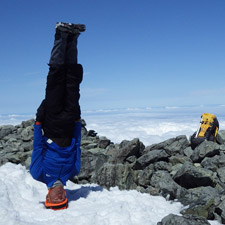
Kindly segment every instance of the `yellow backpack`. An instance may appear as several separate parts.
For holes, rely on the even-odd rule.
[[[203,113],[201,116],[200,125],[198,130],[196,134],[196,138],[206,137],[210,135],[212,135],[214,138],[214,142],[216,142],[216,138],[219,128],[219,123],[215,115],[208,113]]]

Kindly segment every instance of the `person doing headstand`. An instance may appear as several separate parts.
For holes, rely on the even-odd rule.
[[[80,173],[80,158],[81,152],[80,148],[81,136],[81,112],[79,104],[79,97],[80,99],[79,88],[80,84],[83,78],[83,70],[82,65],[77,63],[77,39],[81,32],[85,31],[85,25],[80,24],[60,23],[56,23],[56,30],[54,44],[51,54],[47,79],[45,98],[37,110],[34,128],[34,136],[32,158],[31,156],[30,172],[33,178],[46,184],[48,188],[48,193],[46,197],[45,204],[46,208],[50,208],[55,210],[68,208],[68,202],[64,188],[68,179]]]

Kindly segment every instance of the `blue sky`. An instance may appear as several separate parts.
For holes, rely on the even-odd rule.
[[[44,97],[46,78],[48,71],[48,62],[54,38],[54,28],[57,21],[80,23],[86,24],[87,30],[79,37],[78,50],[79,63],[83,65],[85,74],[81,89],[81,98],[80,102],[82,110],[133,107],[172,106],[209,104],[224,104],[225,82],[225,0],[112,0],[68,0],[62,1],[54,0],[41,0],[37,1],[25,0],[1,0],[0,19],[1,36],[0,67],[0,114],[7,113],[34,113]]]

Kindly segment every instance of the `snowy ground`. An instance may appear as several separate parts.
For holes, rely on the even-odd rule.
[[[171,213],[178,214],[184,207],[178,202],[170,202],[161,197],[154,197],[147,194],[142,194],[136,191],[119,191],[118,188],[112,188],[108,191],[97,185],[77,185],[69,182],[66,188],[69,202],[69,208],[65,210],[55,211],[45,209],[43,204],[47,190],[45,185],[32,179],[30,175],[23,166],[8,163],[0,167],[0,225],[63,225],[61,224],[70,225],[76,224],[83,225],[139,225],[141,224],[156,225],[162,218]],[[220,225],[215,221],[209,221],[213,225]]]

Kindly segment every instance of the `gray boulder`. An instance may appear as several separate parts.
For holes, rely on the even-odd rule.
[[[167,197],[169,194],[169,198],[170,200],[179,199],[177,200],[182,199],[182,198],[188,191],[176,183],[172,178],[168,172],[164,171],[157,171],[153,173],[150,180],[150,185],[154,187],[159,189],[162,196]]]
[[[31,120],[24,121],[23,120],[21,124],[22,128],[25,128],[29,126],[33,126],[35,122],[35,120],[33,119],[29,119]]]
[[[200,163],[205,157],[212,157],[216,155],[219,155],[220,151],[220,147],[217,143],[209,141],[203,141],[200,145],[196,147],[191,156],[192,161],[196,163]]]
[[[225,224],[225,199],[223,199],[220,204],[216,207],[215,211],[219,216],[221,219],[221,223],[224,224]]]
[[[109,145],[111,141],[105,137],[100,137],[99,139],[98,146],[99,148],[103,148],[104,150],[108,145],[109,147]]]
[[[213,171],[214,172],[216,172],[217,169],[221,167],[224,167],[225,165],[225,157],[224,153],[220,153],[220,155],[217,155],[213,157],[206,157],[202,160],[201,165],[202,167]]]
[[[172,164],[164,161],[160,161],[155,163],[154,164],[154,169],[155,171],[159,170],[163,170],[166,171],[171,172],[172,168]]]
[[[184,149],[184,155],[188,157],[189,159],[193,153],[193,151],[191,147],[188,147]]]
[[[218,178],[219,178],[221,182],[225,184],[225,167],[222,167],[217,170]]]
[[[29,126],[25,128],[24,128],[22,132],[21,133],[21,139],[24,141],[31,141],[33,138],[33,126]]]
[[[0,139],[2,139],[9,134],[16,130],[14,126],[12,125],[4,125],[6,126],[1,126],[0,129]]]
[[[137,185],[136,186],[135,180],[137,180],[137,172],[133,173],[131,167],[128,163],[122,164],[123,163],[114,164],[110,163],[106,163],[97,171],[96,180],[98,184],[107,188],[118,186],[121,189],[136,189]]]
[[[205,218],[192,215],[188,215],[180,216],[172,214],[169,214],[169,215],[163,218],[162,221],[157,223],[157,225],[210,225],[210,224]]]
[[[213,199],[216,206],[217,205],[220,203],[221,193],[218,189],[208,186],[204,187],[200,187],[189,189],[186,193],[181,200],[186,205],[190,205],[194,203],[199,203],[201,202],[200,199]]]
[[[89,182],[96,183],[96,174],[98,171],[103,165],[107,160],[107,156],[102,149],[100,149],[94,148],[96,149],[85,150],[87,149],[82,149],[81,162],[81,171],[78,177],[81,183],[85,183]]]
[[[217,135],[217,142],[220,144],[225,144],[225,130],[219,130],[219,131]]]
[[[125,161],[128,157],[133,156],[139,157],[143,151],[144,147],[145,148],[142,142],[137,138],[131,141],[127,142],[122,145],[123,147],[118,149],[115,153],[117,153],[114,155],[116,163],[117,162],[121,162],[119,163],[125,162]]]
[[[150,146],[145,149],[145,152],[151,151],[157,149],[162,149],[166,150],[166,151],[170,156],[178,154],[183,154],[184,149],[188,147],[189,145],[189,141],[188,141],[186,136],[185,135],[181,135],[174,138],[172,138],[158,144],[154,144]]]
[[[169,159],[168,160],[169,155],[168,155],[165,150],[151,150],[151,151],[146,154],[145,154],[138,158],[134,166],[134,169],[143,169],[149,165],[149,164],[154,163],[160,161],[167,161],[168,163]]]
[[[199,197],[197,201],[191,203],[187,209],[181,211],[181,214],[186,215],[194,215],[203,217],[209,219],[214,219],[214,214],[213,214],[215,207],[214,199],[213,198],[201,197],[203,196]]]
[[[150,165],[143,170],[140,170],[138,174],[138,184],[143,187],[147,188],[150,184],[150,181],[152,176],[154,172],[154,165],[152,164]]]
[[[179,185],[187,189],[203,186],[208,186],[215,187],[216,185],[216,184],[213,178],[213,172],[209,170],[202,168],[196,167],[189,163],[190,162],[185,162],[180,170],[178,170],[176,174],[173,178]]]
[[[172,165],[173,166],[177,164],[183,164],[188,161],[191,162],[191,159],[189,157],[182,155],[178,154],[174,156],[171,156],[169,159],[169,161]]]

